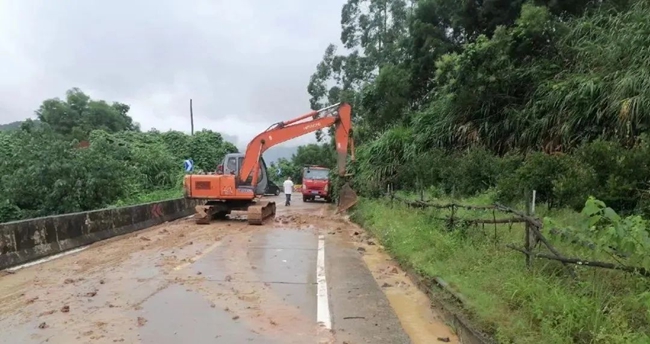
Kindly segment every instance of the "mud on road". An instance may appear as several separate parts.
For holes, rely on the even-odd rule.
[[[384,252],[381,246],[369,239],[362,230],[343,218],[333,214],[333,209],[325,203],[294,201],[291,207],[284,207],[282,196],[275,198],[278,208],[277,217],[261,226],[249,226],[243,218],[212,222],[208,225],[196,225],[193,219],[187,218],[94,244],[80,251],[53,260],[19,269],[12,273],[0,272],[0,343],[350,343],[413,343],[458,342],[457,338],[430,307],[427,299]]]

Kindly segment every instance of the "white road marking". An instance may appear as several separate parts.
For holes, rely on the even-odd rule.
[[[320,234],[318,244],[317,269],[316,277],[317,275],[317,320],[318,324],[328,330],[331,329],[331,317],[329,309],[328,291],[325,270],[325,240],[323,235]]]
[[[44,263],[58,258],[79,252],[84,250],[90,247],[89,245],[81,247],[50,256],[34,261],[17,266],[6,269],[8,271],[14,272],[14,271],[36,265]]]
[[[196,256],[191,258],[186,262],[175,267],[173,270],[176,271],[180,270],[190,265],[198,260],[202,258],[210,252],[222,244],[222,242],[218,241],[206,249],[202,251],[202,253]]]

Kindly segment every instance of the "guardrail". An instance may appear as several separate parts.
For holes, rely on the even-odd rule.
[[[201,204],[202,200],[181,198],[132,206],[113,208],[17,221],[0,224],[0,269],[4,269],[116,236],[136,231],[193,214],[195,205]]]

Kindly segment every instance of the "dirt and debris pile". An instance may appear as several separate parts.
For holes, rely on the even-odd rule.
[[[297,215],[281,215],[275,217],[275,221],[276,223],[287,224],[302,224],[306,223],[305,219],[301,218],[301,216]]]

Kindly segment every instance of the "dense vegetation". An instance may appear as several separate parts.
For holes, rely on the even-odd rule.
[[[398,258],[425,275],[446,277],[473,301],[472,311],[478,323],[504,343],[643,343],[650,342],[648,280],[635,276],[597,271],[572,282],[562,273],[539,262],[531,272],[523,269],[519,254],[490,245],[482,237],[448,232],[427,212],[414,213],[411,222],[393,214],[408,211],[372,198],[381,195],[389,185],[403,192],[422,192],[428,197],[504,202],[520,206],[526,190],[537,190],[538,208],[567,228],[561,233],[594,243],[588,252],[575,245],[562,245],[567,255],[604,258],[619,264],[648,267],[647,254],[650,247],[648,224],[641,216],[649,217],[650,145],[646,139],[650,121],[649,46],[650,40],[650,2],[638,0],[564,1],[530,0],[496,0],[474,1],[442,0],[348,0],[341,12],[341,43],[347,52],[341,54],[330,44],[307,85],[313,109],[342,101],[353,103],[357,160],[351,166],[354,187],[365,197],[354,216],[368,226]],[[591,195],[593,204],[605,204],[618,212],[604,207],[597,219],[578,213]],[[550,238],[559,245],[561,237]]]
[[[650,169],[650,144],[647,140],[650,108],[650,3],[642,0],[480,0],[348,0],[341,10],[341,44],[349,53],[341,54],[331,44],[307,84],[313,110],[341,101],[353,103],[357,160],[350,165],[354,186],[365,198],[354,215],[370,228],[393,254],[425,275],[444,277],[472,301],[471,311],[478,323],[505,343],[648,343],[650,334],[650,298],[648,280],[629,274],[596,270],[570,281],[560,270],[540,262],[530,271],[523,268],[521,257],[467,231],[449,232],[433,219],[440,214],[424,211],[416,213],[372,198],[381,195],[389,184],[396,190],[424,192],[428,197],[451,198],[480,203],[499,201],[520,205],[524,191],[536,189],[539,211],[566,227],[562,234],[596,243],[589,251],[566,242],[560,247],[568,254],[603,258],[616,251],[615,261],[649,268],[650,239],[647,228]],[[27,120],[16,130],[0,132],[0,221],[91,209],[179,195],[182,160],[191,156],[199,169],[213,170],[225,153],[237,150],[217,133],[203,130],[191,137],[179,132],[142,132],[128,114],[128,105],[93,100],[78,89],[71,89],[64,100],[47,99],[37,111],[39,125]],[[334,165],[334,153],[328,143],[303,147],[290,159],[281,159],[269,169],[277,181],[288,175],[299,183],[302,164]],[[606,210],[597,221],[577,213],[591,195],[625,216]],[[328,136],[320,131],[317,137],[323,142]],[[515,239],[515,234],[504,234],[504,240]]]
[[[48,215],[90,210],[112,205],[122,205],[180,196],[183,171],[183,160],[191,157],[195,163],[195,169],[213,171],[226,153],[238,151],[234,145],[224,141],[219,133],[206,130],[196,132],[193,137],[177,131],[161,133],[155,130],[143,133],[128,115],[129,107],[124,104],[93,100],[77,88],[67,91],[66,100],[55,99],[45,100],[37,112],[39,125],[29,120],[21,124],[19,129],[0,132],[0,222]]]
[[[406,1],[349,0],[342,10],[342,44],[352,53],[338,56],[333,45],[328,48],[308,86],[314,108],[341,101],[352,102],[355,110],[355,137],[359,145],[358,162],[355,166],[357,188],[370,195],[393,183],[396,189],[437,188],[460,195],[471,195],[499,186],[501,200],[510,201],[517,199],[524,188],[537,188],[541,201],[579,208],[591,193],[620,210],[643,210],[648,171],[643,135],[650,123],[646,114],[650,109],[647,72],[650,61],[643,47],[649,43],[650,5],[643,1],[491,1],[475,2],[446,0]]]

